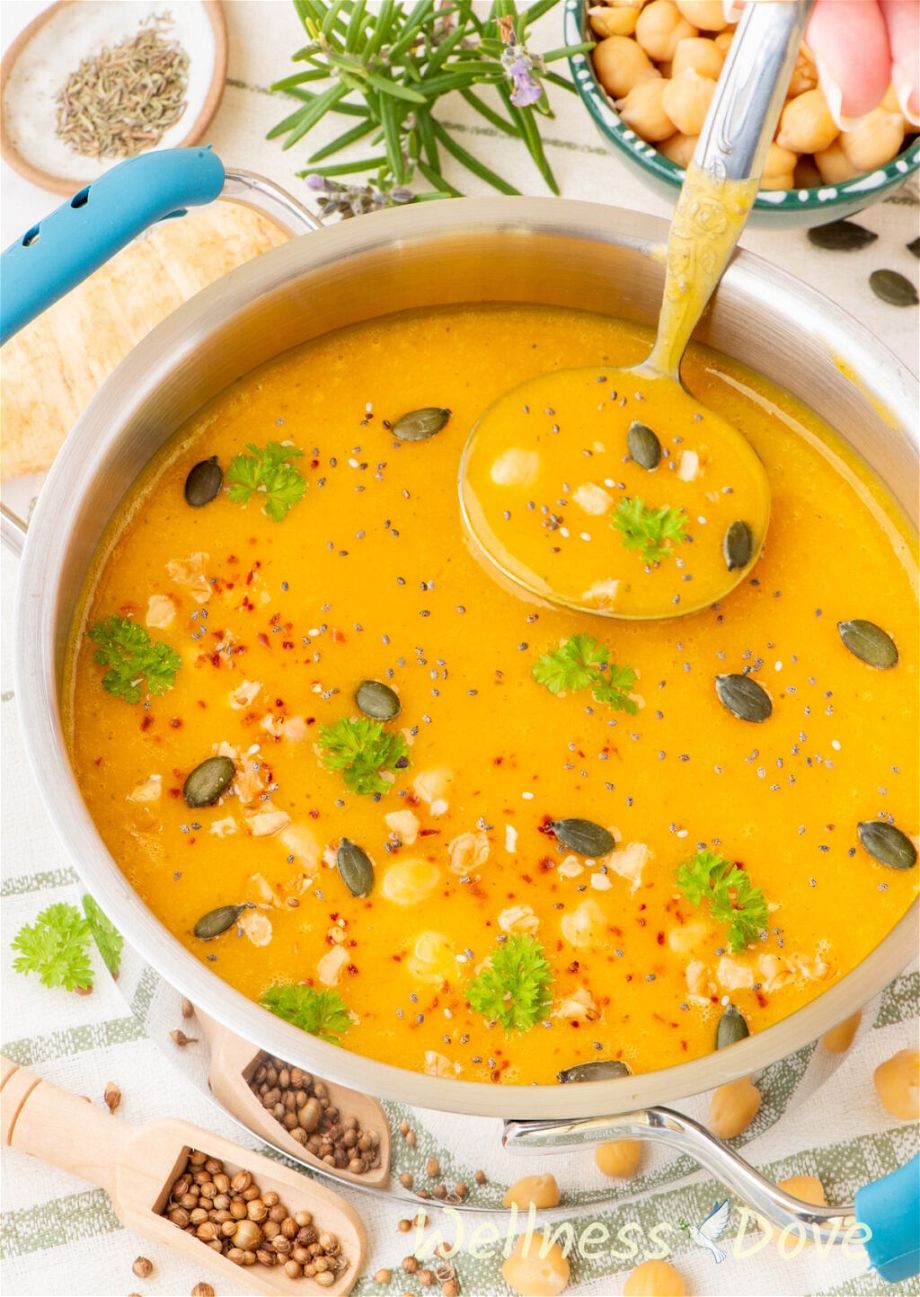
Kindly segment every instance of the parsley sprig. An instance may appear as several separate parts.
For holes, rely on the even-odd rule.
[[[490,1021],[499,1021],[508,1033],[528,1030],[546,1017],[550,1004],[551,969],[539,942],[530,935],[514,934],[496,947],[487,966],[472,980],[466,993],[470,1007]]]
[[[701,850],[679,866],[676,873],[677,885],[691,903],[697,905],[707,901],[713,916],[717,921],[728,925],[728,939],[733,953],[742,950],[750,943],[759,940],[768,923],[767,902],[762,891],[752,885],[746,870],[710,850]]]
[[[95,654],[95,661],[108,668],[101,682],[106,691],[134,705],[146,694],[161,695],[173,687],[176,674],[182,664],[181,657],[167,642],[152,639],[145,627],[119,615],[112,615],[92,627],[88,633],[90,640],[99,645]]]
[[[408,746],[402,733],[385,730],[384,722],[363,718],[344,718],[322,727],[318,741],[322,762],[327,770],[342,772],[346,786],[350,791],[363,795],[382,794],[389,790],[391,782],[384,779],[382,773],[408,768],[409,763]]]
[[[85,918],[74,905],[61,901],[48,907],[39,914],[33,924],[23,925],[11,943],[14,951],[20,952],[14,962],[15,970],[25,974],[36,973],[44,985],[51,988],[62,987],[68,991],[90,989],[93,984],[93,972],[89,954],[90,928]]]
[[[269,987],[261,997],[261,1003],[273,1013],[301,1029],[331,1043],[336,1043],[351,1025],[347,1007],[338,992],[332,989],[318,989],[305,985],[282,984]]]
[[[629,695],[636,684],[637,674],[630,666],[618,666],[611,661],[609,648],[588,634],[576,634],[565,640],[555,649],[542,656],[532,667],[532,678],[554,694],[579,691],[590,687],[595,700],[609,705],[615,710],[636,714],[639,706]]]
[[[631,551],[638,550],[646,562],[657,563],[673,555],[675,545],[686,539],[686,515],[684,509],[669,506],[647,507],[640,497],[627,497],[620,501],[613,514],[611,526],[621,534],[625,547]]]
[[[113,978],[118,978],[124,942],[122,936],[105,914],[91,895],[87,894],[82,897],[82,904],[89,931],[109,972]]]
[[[303,457],[303,452],[295,446],[270,441],[263,449],[252,443],[247,443],[248,454],[237,454],[230,462],[226,475],[229,499],[238,503],[246,503],[255,494],[261,499],[265,514],[276,522],[282,521],[293,506],[303,498],[307,488],[306,480],[291,461]]]

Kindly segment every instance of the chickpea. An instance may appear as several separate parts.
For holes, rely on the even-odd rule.
[[[623,1291],[624,1297],[684,1297],[686,1287],[682,1274],[667,1262],[660,1260],[651,1260],[642,1263],[631,1272],[626,1281]]]
[[[512,1290],[527,1297],[554,1297],[563,1292],[568,1283],[570,1275],[569,1263],[558,1244],[544,1234],[525,1234],[519,1236],[514,1248],[501,1265],[502,1276]]]
[[[699,135],[716,87],[716,82],[712,78],[703,76],[690,67],[667,83],[662,102],[665,112],[680,132],[685,135]]]
[[[540,1175],[526,1176],[517,1181],[508,1188],[502,1200],[503,1207],[509,1208],[514,1205],[523,1210],[527,1210],[532,1202],[536,1209],[552,1208],[559,1204],[561,1195],[556,1179],[551,1173]]]
[[[859,174],[844,154],[838,139],[833,142],[828,148],[814,152],[814,161],[824,184],[831,185],[841,183],[853,178]]]
[[[814,1176],[803,1175],[790,1177],[778,1182],[778,1187],[809,1204],[825,1206],[827,1202],[825,1191],[820,1179]],[[775,1241],[779,1238],[780,1231],[771,1226],[769,1230],[770,1237]],[[806,1246],[810,1246],[810,1241],[806,1238]]]
[[[697,29],[684,18],[673,0],[653,0],[640,13],[636,26],[636,40],[649,57],[657,61],[666,61],[672,59],[679,40],[698,35]]]
[[[818,84],[818,78],[816,66],[806,49],[802,47],[799,51],[793,70],[787,93],[787,98],[794,98],[808,91],[816,88]]]
[[[713,32],[720,32],[726,28],[728,23],[724,13],[724,7],[720,0],[676,0],[677,7],[685,19],[690,23],[700,29]]]
[[[635,1175],[638,1169],[642,1154],[642,1143],[638,1140],[625,1139],[602,1143],[595,1151],[595,1163],[602,1174],[613,1178],[628,1179]]]
[[[782,147],[797,153],[816,152],[827,148],[838,136],[839,130],[831,115],[821,89],[814,88],[787,101],[782,114],[776,142]]]
[[[731,1139],[745,1131],[757,1115],[761,1105],[761,1095],[759,1091],[748,1078],[742,1078],[722,1086],[713,1093],[710,1103],[710,1127],[714,1134],[723,1139]]]
[[[879,1098],[887,1112],[903,1120],[917,1121],[920,1117],[920,1051],[905,1049],[895,1054],[875,1070],[874,1081]]]
[[[632,36],[635,30],[639,9],[631,5],[623,5],[615,7],[605,4],[592,6],[588,11],[591,28],[595,35],[603,38],[613,36]]]
[[[822,1043],[825,1049],[834,1054],[841,1054],[848,1051],[852,1043],[861,1020],[861,1013],[858,1012],[849,1018],[838,1024],[823,1036]]]
[[[791,189],[794,184],[794,169],[797,158],[796,154],[771,142],[768,152],[761,183],[762,189]]]
[[[674,125],[661,106],[666,87],[671,84],[659,77],[641,81],[622,99],[617,102],[617,108],[623,121],[643,139],[652,142],[661,141],[674,134]]]
[[[689,164],[695,151],[699,136],[688,136],[678,132],[673,135],[659,146],[659,152],[681,168],[686,168]]]
[[[896,157],[903,144],[905,127],[905,121],[899,112],[889,112],[880,107],[865,115],[851,130],[842,132],[839,137],[839,144],[844,155],[859,173],[868,172],[884,165]]]
[[[601,41],[595,48],[593,55],[594,68],[603,88],[615,99],[623,97],[639,82],[648,78],[659,77],[660,73],[652,64],[646,54],[634,40],[621,36],[612,36]]]
[[[672,76],[678,76],[689,67],[703,76],[718,80],[724,60],[724,55],[713,40],[700,37],[683,39],[677,45],[672,62]]]

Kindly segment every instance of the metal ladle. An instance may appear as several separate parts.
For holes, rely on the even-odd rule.
[[[694,398],[681,384],[679,370],[685,347],[730,260],[753,203],[813,0],[747,5],[732,43],[674,214],[668,240],[666,279],[656,341],[647,359],[630,370],[601,366],[542,375],[505,394],[483,413],[468,437],[460,467],[460,508],[475,549],[504,577],[542,599],[574,609],[613,617],[654,618],[692,613],[722,598],[747,576],[760,555],[769,521],[770,487],[760,457],[737,428]],[[655,554],[633,552],[609,527],[616,491],[621,502],[651,509],[671,506],[685,519],[687,546],[674,536]],[[697,471],[706,474],[706,513],[676,509]],[[632,442],[636,423],[645,448]]]

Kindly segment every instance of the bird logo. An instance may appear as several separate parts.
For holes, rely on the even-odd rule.
[[[699,1227],[690,1225],[686,1220],[679,1221],[679,1227],[687,1233],[694,1244],[708,1250],[715,1259],[716,1264],[720,1264],[726,1259],[727,1253],[716,1244],[716,1240],[723,1234],[728,1225],[730,1213],[730,1201],[726,1199],[714,1204],[710,1212]]]

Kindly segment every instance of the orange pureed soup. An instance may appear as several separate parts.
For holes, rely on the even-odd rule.
[[[69,729],[82,794],[114,858],[161,921],[220,978],[351,1050],[433,1075],[544,1084],[575,1063],[618,1059],[642,1073],[711,1052],[724,1014],[723,1039],[761,1030],[809,1001],[854,967],[902,917],[916,891],[917,655],[913,552],[895,506],[835,435],[792,398],[723,357],[692,348],[683,369],[690,390],[742,429],[765,461],[774,497],[764,556],[724,604],[674,621],[620,622],[539,606],[501,588],[467,549],[457,502],[457,470],[465,437],[481,411],[506,390],[542,372],[589,364],[631,365],[648,351],[646,332],[615,320],[560,310],[493,306],[390,317],[297,348],[236,383],[183,427],[134,489],[99,556],[73,640]],[[210,502],[190,508],[183,490],[193,466],[216,456],[224,483]],[[219,479],[213,466],[196,471],[196,498],[208,497]],[[579,526],[574,498],[557,511]]]

